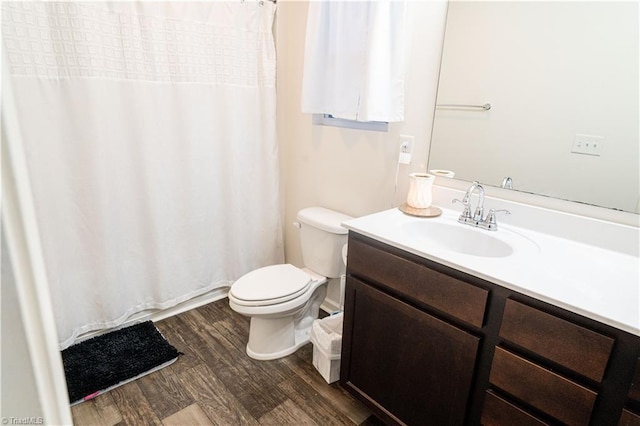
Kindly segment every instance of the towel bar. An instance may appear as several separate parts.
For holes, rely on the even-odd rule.
[[[491,105],[490,103],[486,103],[482,105],[475,105],[453,104],[440,104],[436,105],[436,109],[437,108],[459,109],[457,108],[465,109],[481,109],[486,111],[491,109]]]

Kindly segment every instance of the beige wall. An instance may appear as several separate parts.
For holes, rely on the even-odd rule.
[[[389,208],[403,202],[406,195],[408,173],[426,169],[437,85],[447,3],[439,1],[408,1],[408,32],[412,37],[409,42],[406,81],[405,122],[389,124],[389,132],[374,132],[311,125],[311,116],[300,112],[301,89],[306,18],[308,1],[278,1],[278,16],[276,34],[278,59],[278,123],[284,196],[285,224],[285,253],[287,262],[299,266],[303,266],[297,229],[292,227],[297,211],[308,206],[323,206],[354,216],[360,216]],[[395,180],[399,150],[399,139],[400,134],[415,136],[412,164],[399,166],[397,190],[394,195]],[[337,300],[336,285],[332,284],[329,290],[329,298]]]

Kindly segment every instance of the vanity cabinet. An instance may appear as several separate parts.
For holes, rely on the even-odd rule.
[[[548,424],[587,425],[640,425],[640,337],[625,332],[391,246],[351,231],[349,239],[340,385],[368,406],[387,424],[432,425],[543,425]]]
[[[349,240],[348,271],[345,299],[345,317],[341,371],[341,385],[376,409],[377,414],[387,422],[402,424],[424,424],[426,418],[433,425],[464,425],[481,339],[478,331],[483,325],[488,291],[457,279],[402,256],[397,256],[355,237]]]

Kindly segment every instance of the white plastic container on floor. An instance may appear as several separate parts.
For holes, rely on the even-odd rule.
[[[343,312],[320,319],[315,320],[312,325],[310,339],[313,344],[313,356],[312,363],[328,384],[339,380],[343,321]]]

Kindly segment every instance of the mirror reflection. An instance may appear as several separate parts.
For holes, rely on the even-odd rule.
[[[639,77],[638,2],[450,2],[449,7],[429,162],[429,169],[451,171],[456,178],[495,186],[510,185],[516,190],[638,213],[640,206]]]

